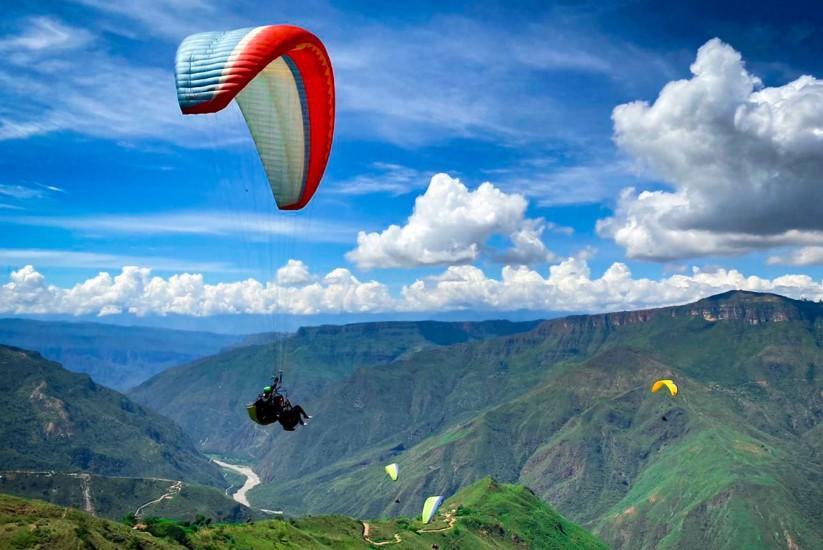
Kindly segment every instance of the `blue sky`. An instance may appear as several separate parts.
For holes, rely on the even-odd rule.
[[[247,314],[283,311],[293,315],[475,311],[590,311],[677,303],[733,287],[775,291],[811,298],[823,298],[823,205],[818,174],[823,172],[823,109],[821,12],[813,3],[786,2],[778,14],[766,3],[686,2],[661,10],[656,2],[427,3],[319,2],[225,2],[202,0],[124,2],[22,2],[5,12],[0,27],[0,214],[0,314],[127,315],[131,316]],[[192,32],[279,23],[303,25],[324,40],[334,65],[337,93],[336,133],[330,162],[318,194],[308,208],[297,214],[277,212],[243,120],[235,106],[211,117],[183,117],[177,109],[172,66],[177,44]]]

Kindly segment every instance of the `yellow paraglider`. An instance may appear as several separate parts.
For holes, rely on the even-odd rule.
[[[421,517],[422,522],[426,524],[430,523],[438,509],[444,500],[444,496],[433,496],[427,498],[424,503],[423,511]]]
[[[385,471],[392,480],[395,481],[397,480],[399,473],[399,468],[398,464],[395,463],[385,466]]]
[[[676,396],[678,392],[677,386],[672,380],[668,379],[662,379],[655,381],[651,388],[651,392],[654,393],[656,392],[664,386],[668,389],[672,396]]]

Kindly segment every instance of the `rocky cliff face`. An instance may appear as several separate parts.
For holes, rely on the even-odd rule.
[[[751,325],[774,322],[797,321],[807,320],[812,322],[823,314],[823,305],[813,302],[798,301],[771,294],[763,294],[741,291],[733,291],[705,299],[690,305],[673,308],[674,316],[687,315],[694,317],[701,317],[708,321],[741,321]]]
[[[812,321],[823,316],[823,304],[794,300],[777,295],[740,291],[732,291],[707,298],[691,304],[653,309],[610,313],[597,315],[573,316],[560,319],[545,321],[537,330],[543,334],[560,330],[572,332],[581,330],[606,329],[627,325],[650,322],[661,317],[682,318],[701,318],[706,321],[714,322],[723,321],[740,321],[750,325],[790,321]]]

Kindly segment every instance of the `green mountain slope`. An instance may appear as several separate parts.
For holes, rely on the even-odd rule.
[[[275,370],[283,368],[291,396],[302,401],[318,395],[329,387],[338,392],[339,383],[359,368],[391,364],[421,350],[498,336],[525,332],[536,326],[536,322],[489,321],[466,323],[423,322],[394,322],[302,328],[294,335],[279,342],[235,349],[179,367],[167,370],[132,390],[129,394],[136,401],[175,420],[205,451],[246,456],[259,456],[267,445],[267,430],[261,430],[248,423],[244,407],[246,403],[253,400]]]
[[[257,389],[240,373],[268,369],[256,361],[273,361],[274,348],[249,348],[200,362],[206,380],[215,377],[219,391],[214,412],[202,397],[194,410],[210,420],[185,424],[205,447],[229,454],[240,449],[265,482],[248,495],[254,505],[294,513],[339,513],[372,518],[415,513],[423,495],[452,493],[490,474],[505,482],[524,482],[561,512],[617,548],[726,548],[823,547],[823,305],[764,294],[731,292],[684,306],[550,320],[529,331],[440,347],[397,345],[395,354],[379,355],[396,341],[370,338],[366,354],[361,346],[370,326],[360,326],[355,334],[314,334],[289,351],[293,358],[303,353],[312,360],[296,363],[291,379],[302,377],[298,396],[315,419],[294,433],[252,426],[243,416],[242,403]],[[198,363],[170,371],[188,375],[174,380],[167,372],[153,380],[162,399],[173,399],[168,389],[197,373]],[[676,398],[648,392],[653,380],[664,377],[674,378],[682,390]],[[388,462],[401,463],[400,481],[391,483],[381,469]],[[178,399],[173,406],[180,416],[190,405]]]
[[[422,494],[449,493],[489,473],[507,482],[524,482],[571,519],[593,529],[609,543],[622,548],[736,548],[742,540],[750,548],[823,546],[823,502],[820,427],[823,416],[823,305],[752,293],[730,293],[685,306],[596,316],[579,316],[545,322],[530,333],[420,352],[395,363],[358,371],[342,384],[346,393],[329,392],[306,405],[316,417],[307,428],[288,435],[273,429],[268,452],[259,458],[257,469],[268,483],[251,492],[251,502],[293,511],[330,511],[360,515],[409,513]],[[648,392],[652,380],[673,377],[682,390],[676,398]],[[384,478],[382,464],[397,460],[404,474],[395,485]],[[392,498],[374,498],[390,490]]]
[[[210,355],[240,342],[241,336],[140,327],[125,327],[96,323],[48,322],[21,319],[0,319],[0,344],[38,351],[45,357],[60,363],[69,370],[88,374],[98,383],[121,391],[135,386],[169,367],[189,362],[203,356]]]
[[[77,510],[0,494],[0,547],[6,549],[47,548],[51,550],[73,550],[79,548],[85,548],[99,550],[119,550],[125,548],[148,550],[159,550],[181,548],[178,544],[136,531],[125,525],[98,518]]]
[[[159,516],[184,521],[194,520],[198,515],[220,522],[238,522],[263,516],[227,497],[222,490],[201,485],[161,479],[113,477],[77,473],[0,471],[0,492],[26,498],[35,498],[55,504],[81,509],[100,517],[119,520],[128,514],[139,512],[141,516]]]
[[[316,516],[285,521],[281,519],[242,524],[222,525],[185,530],[166,529],[188,548],[206,550],[269,548],[292,549],[337,548],[363,549],[384,546],[413,549],[450,548],[496,549],[531,548],[537,549],[570,550],[606,549],[605,545],[592,535],[560,516],[524,487],[499,484],[488,477],[472,485],[446,501],[431,524],[425,525],[418,520],[405,518],[372,522],[363,522],[340,516]],[[45,503],[0,495],[0,546],[7,548],[47,547],[57,550],[72,548],[184,548],[168,538],[157,538],[109,521],[97,519],[78,511],[65,509]]]
[[[3,421],[0,425],[0,470],[37,470],[80,471],[103,475],[170,478],[223,487],[225,482],[218,468],[197,451],[181,429],[157,414],[144,409],[123,395],[95,383],[86,375],[69,372],[57,364],[43,359],[39,354],[0,345],[0,401]]]

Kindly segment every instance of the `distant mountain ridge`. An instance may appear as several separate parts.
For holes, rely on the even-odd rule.
[[[375,327],[359,327],[345,339],[346,330],[303,334],[302,349],[312,350],[314,361],[306,369],[320,377],[328,366],[335,382],[315,386],[321,392],[304,404],[315,417],[308,427],[291,434],[256,428],[243,419],[240,408],[231,422],[216,426],[209,422],[183,425],[202,443],[230,453],[243,448],[266,482],[250,493],[251,502],[265,507],[274,502],[289,510],[364,515],[411,513],[414,501],[427,494],[450,494],[490,473],[507,482],[524,482],[572,519],[593,530],[617,549],[823,547],[823,445],[823,305],[760,293],[729,292],[690,304],[649,310],[568,317],[544,321],[531,330],[441,346],[419,346],[413,337],[400,346],[392,333],[376,331],[370,341],[362,336]],[[176,419],[174,408],[186,408],[161,389],[184,379],[218,380],[223,401],[239,406],[251,388],[240,390],[256,358],[249,353],[242,361],[206,359],[155,378],[159,406]],[[388,488],[382,464],[400,462],[402,476],[391,488],[399,505],[374,498]],[[653,379],[673,377],[682,391],[676,398],[648,392]],[[351,353],[365,340],[373,352],[394,344],[403,353]]]
[[[216,353],[222,349],[238,344],[243,340],[243,336],[133,326],[129,327],[86,322],[39,321],[24,319],[7,318],[0,320],[0,343],[40,352],[46,358],[59,362],[68,370],[89,374],[96,382],[121,391],[137,385],[148,378],[169,367],[189,362],[198,358]]]
[[[419,351],[454,344],[526,332],[538,325],[538,321],[514,322],[504,321],[459,322],[401,321],[301,328],[296,334],[275,342],[232,349],[187,365],[168,369],[130,391],[129,395],[138,402],[176,420],[204,450],[245,456],[260,444],[264,444],[268,433],[248,424],[244,407],[247,402],[253,400],[275,371],[284,369],[286,386],[291,396],[301,400],[310,399],[330,387],[341,395],[344,390],[340,383],[360,368],[393,363]]]
[[[309,339],[322,336],[353,335],[366,336],[390,331],[417,332],[423,340],[436,345],[449,345],[491,337],[521,333],[532,329],[542,322],[538,320],[517,322],[505,320],[486,321],[445,322],[441,321],[389,321],[369,323],[357,323],[342,325],[322,325],[314,327],[301,327],[297,332],[298,337]]]
[[[598,324],[617,326],[628,324],[649,322],[662,316],[675,318],[692,317],[700,317],[707,321],[727,321],[732,320],[743,321],[752,325],[761,323],[800,320],[814,321],[823,315],[823,304],[815,302],[796,300],[775,294],[744,291],[730,291],[703,299],[690,304],[658,308],[589,315],[577,315],[544,321],[540,325],[546,329],[557,323],[566,325],[583,319],[593,326]]]

